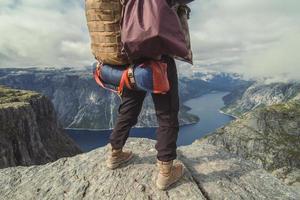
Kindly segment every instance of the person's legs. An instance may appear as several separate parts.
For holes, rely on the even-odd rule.
[[[108,168],[113,169],[118,168],[122,164],[130,160],[133,156],[132,151],[123,151],[123,146],[124,146],[129,135],[130,130],[132,126],[136,124],[141,110],[144,98],[145,98],[146,92],[136,91],[131,90],[124,88],[122,96],[122,101],[119,107],[118,112],[117,122],[113,131],[110,136],[110,153],[107,158],[106,163]]]
[[[170,90],[165,94],[152,94],[152,96],[154,103],[158,122],[159,126],[157,130],[157,142],[155,147],[158,152],[157,157],[158,160],[166,162],[176,159],[177,153],[176,155],[176,150],[177,146],[176,143],[178,135],[179,127],[178,117],[179,107],[178,84],[178,79],[176,65],[174,59],[166,56],[164,60],[168,65],[168,78],[170,85]]]
[[[159,125],[159,127],[157,130],[157,142],[155,146],[158,152],[157,157],[157,164],[159,171],[157,176],[156,183],[157,187],[162,190],[168,189],[169,186],[177,182],[183,175],[183,165],[178,163],[173,164],[173,160],[175,160],[177,156],[176,152],[177,146],[176,144],[178,135],[179,127],[178,117],[179,107],[178,85],[178,81],[176,65],[174,59],[168,57],[163,58],[168,65],[168,78],[170,85],[170,91],[166,94],[154,94],[152,95],[155,106],[156,113]]]
[[[124,146],[127,139],[128,138],[131,127],[135,125],[137,123],[138,117],[142,108],[143,102],[146,95],[146,92],[140,91],[130,90],[124,87],[124,90],[122,96],[122,101],[119,107],[118,112],[117,121],[113,130],[110,136],[110,143],[113,149],[120,149]]]

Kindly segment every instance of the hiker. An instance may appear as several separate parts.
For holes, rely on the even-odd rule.
[[[157,142],[155,146],[157,152],[157,163],[159,167],[159,174],[156,183],[159,188],[164,189],[181,178],[183,174],[183,166],[180,164],[173,165],[173,160],[176,159],[176,144],[179,128],[178,116],[179,106],[178,85],[178,81],[176,65],[174,59],[168,56],[163,56],[162,58],[167,64],[168,79],[170,84],[170,90],[165,94],[152,94],[152,98],[154,103],[158,124],[159,126],[156,131],[157,137]],[[122,150],[129,135],[129,132],[132,126],[136,124],[141,110],[146,93],[145,91],[137,91],[124,88],[122,96],[122,101],[119,107],[117,121],[110,137],[111,152],[107,161],[107,166],[112,169],[119,167],[122,163],[126,162],[132,158],[132,152]]]
[[[86,0],[86,13],[92,44],[92,50],[96,58],[99,62],[93,76],[100,86],[112,91],[116,91],[121,97],[121,103],[118,109],[118,114],[115,126],[110,136],[109,153],[106,162],[108,169],[116,169],[133,158],[133,153],[130,151],[123,150],[131,128],[137,123],[147,91],[151,93],[159,126],[156,131],[157,137],[157,142],[155,146],[157,153],[157,164],[159,172],[156,178],[156,184],[159,189],[164,190],[177,181],[183,176],[184,170],[183,165],[178,163],[173,163],[177,156],[176,152],[179,127],[178,115],[179,109],[178,83],[177,70],[174,57],[184,60],[191,63],[192,59],[187,22],[189,14],[189,8],[185,5],[180,4],[191,2],[191,0],[177,0],[181,2],[179,3],[176,12],[170,8],[175,5],[176,0],[156,1],[127,1],[126,5],[122,4],[117,0],[108,2],[104,1]],[[138,80],[146,80],[150,78],[153,88],[149,88],[137,84]],[[141,30],[144,28],[147,30],[154,29],[154,31],[149,31],[149,34],[159,34],[146,36]],[[115,84],[106,82],[103,80],[111,80],[113,76],[119,76],[118,81],[111,81]],[[145,73],[138,74],[133,73],[136,68]],[[157,23],[152,23],[157,19],[164,19],[161,24]],[[157,71],[167,75],[165,76],[157,76]],[[158,12],[165,9],[168,12]],[[153,38],[159,38],[160,40],[153,40]],[[143,75],[147,77],[134,77]],[[107,13],[107,9],[113,11]],[[154,19],[149,19],[152,15]],[[148,73],[152,69],[153,73]],[[138,20],[139,24],[134,22]],[[106,12],[103,11],[105,6]],[[140,63],[148,63],[144,65]]]

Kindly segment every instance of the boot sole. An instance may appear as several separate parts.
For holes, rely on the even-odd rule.
[[[108,164],[107,163],[107,167],[112,170],[118,168],[119,166],[128,162],[133,158],[133,152],[127,159],[118,163],[110,164],[112,165]]]

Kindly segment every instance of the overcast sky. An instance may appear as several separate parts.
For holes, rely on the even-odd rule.
[[[196,0],[189,5],[192,9],[190,24],[195,66],[220,71],[238,72],[250,77],[272,77],[276,79],[300,79],[300,60],[298,55],[300,51],[300,0]],[[83,0],[0,0],[0,67],[56,66],[71,66],[76,67],[90,64],[93,60],[89,47],[89,38],[84,13]]]

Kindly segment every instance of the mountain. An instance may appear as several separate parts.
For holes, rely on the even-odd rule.
[[[245,114],[228,125],[205,137],[202,141],[211,144],[222,147],[228,152],[235,154],[253,162],[254,162],[282,180],[287,184],[296,187],[300,190],[300,107],[300,101],[289,101],[289,102],[258,108]]]
[[[263,107],[280,103],[289,102],[287,101],[300,99],[300,82],[280,83],[274,83],[268,84],[257,82],[247,88],[243,88],[241,87],[223,98],[226,106],[221,110],[224,112],[231,115],[238,117],[247,112],[259,107]]]
[[[240,74],[230,73],[220,72],[204,69],[200,67],[192,67],[184,66],[184,68],[179,66],[180,78],[180,82],[186,82],[187,86],[185,90],[191,90],[190,94],[198,94],[202,91],[205,95],[208,92],[215,90],[218,91],[233,92],[242,88],[247,88],[255,82],[250,80],[248,81],[244,80],[244,79]],[[194,85],[203,86],[194,90],[188,87],[190,87]],[[199,84],[193,84],[193,82],[197,83]],[[184,98],[184,95],[181,96]]]
[[[226,106],[221,110],[225,113],[237,117],[237,120],[209,135],[204,139],[207,143],[221,146],[227,151],[233,153],[253,162],[254,162],[285,182],[289,185],[296,187],[300,189],[300,100],[300,82],[293,82],[283,83],[279,82],[266,84],[266,83],[257,81],[250,86],[240,87],[223,98]]]
[[[0,86],[0,154],[0,168],[22,165],[29,165],[44,164],[58,159],[58,158],[75,155],[81,152],[80,148],[75,144],[63,130],[57,120],[55,111],[51,102],[44,96],[34,92],[19,90],[15,90]]]
[[[154,179],[157,173],[155,163],[156,159],[155,142],[147,139],[137,139],[130,138],[125,147],[131,149],[135,154],[135,158],[130,163],[112,171],[107,169],[105,163],[105,157],[108,150],[107,146],[96,149],[90,152],[67,158],[62,158],[57,161],[40,166],[22,167],[13,167],[0,170],[0,199],[13,199],[17,200],[30,199],[112,199],[116,200],[127,199],[137,199],[141,200],[146,199],[187,199],[191,200],[212,199],[216,200],[227,199],[286,199],[295,200],[299,199],[300,195],[299,191],[289,187],[263,169],[259,168],[253,163],[245,160],[237,156],[224,151],[222,148],[208,144],[204,144],[198,141],[191,145],[179,148],[178,153],[180,159],[185,166],[185,170],[184,177],[177,183],[167,191],[160,191],[156,188]]]
[[[8,68],[4,69],[0,69],[0,84],[6,85],[15,88],[33,90],[44,94],[51,100],[58,114],[59,120],[65,128],[102,129],[107,129],[112,128],[116,120],[118,106],[120,102],[120,98],[116,95],[103,89],[98,87],[92,77],[92,71],[86,68],[82,69],[63,68],[59,69],[53,68],[47,68],[43,69],[33,68],[21,69]],[[189,108],[183,105],[184,101],[206,94],[214,90],[231,91],[249,84],[249,82],[245,81],[238,77],[228,74],[212,72],[205,72],[206,76],[214,77],[212,81],[204,78],[199,71],[197,75],[187,76],[183,75],[179,77],[180,105],[179,120],[181,125],[198,122],[199,118],[188,113]],[[154,108],[150,95],[148,95],[145,100],[143,108],[139,117],[137,127],[148,127],[157,126],[157,123]]]
[[[106,168],[105,161],[108,150],[108,146],[98,148],[90,152],[77,155],[78,151],[74,152],[73,156],[68,155],[62,156],[63,151],[68,152],[72,149],[77,149],[61,130],[57,122],[52,104],[45,96],[33,92],[0,88],[0,116],[1,128],[0,151],[5,156],[0,158],[0,163],[11,158],[19,162],[31,158],[48,159],[48,155],[54,155],[58,152],[61,159],[43,160],[43,165],[8,167],[0,170],[0,199],[93,199],[224,199],[285,199],[298,200],[300,196],[300,133],[300,100],[292,100],[279,104],[257,108],[246,113],[238,119],[190,145],[178,147],[178,162],[182,162],[185,167],[184,177],[167,191],[158,191],[154,181],[157,174],[155,141],[139,138],[130,138],[127,142],[125,148],[132,150],[135,156],[133,161],[113,171]]]

